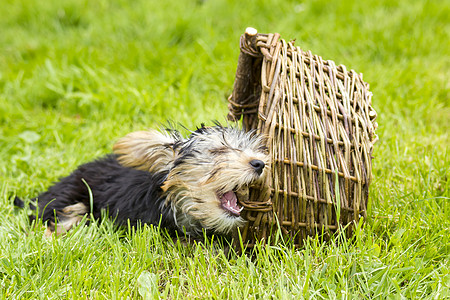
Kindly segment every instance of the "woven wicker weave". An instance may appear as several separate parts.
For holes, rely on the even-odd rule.
[[[279,34],[258,34],[255,29],[250,28],[240,38],[240,53],[233,92],[229,99],[229,119],[235,121],[242,119],[243,129],[248,130],[256,129],[258,133],[268,135],[267,145],[271,156],[271,169],[264,185],[252,189],[248,201],[240,204],[244,206],[243,216],[248,222],[241,232],[243,241],[251,248],[257,240],[266,240],[280,228],[282,233],[293,240],[299,247],[306,237],[324,232],[326,237],[339,228],[338,224],[345,226],[365,217],[371,176],[371,164],[373,145],[377,139],[375,132],[377,116],[371,105],[371,94],[361,75],[352,70],[348,71],[344,65],[336,66],[333,61],[325,61],[320,57],[304,51],[281,39]],[[349,225],[347,232],[351,234],[353,225]]]

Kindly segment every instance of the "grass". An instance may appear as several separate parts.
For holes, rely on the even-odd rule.
[[[444,1],[329,1],[319,0],[300,3],[293,1],[167,1],[7,0],[1,2],[0,43],[0,297],[4,299],[69,298],[109,299],[128,298],[248,298],[385,299],[450,298],[450,232],[449,136],[450,128],[449,83],[450,55],[448,50],[450,5]],[[226,96],[231,93],[238,53],[238,37],[248,25],[262,32],[280,32],[285,39],[296,38],[297,45],[363,73],[374,95],[374,105],[379,115],[379,141],[376,145],[368,219],[351,240],[337,235],[330,244],[310,239],[303,249],[295,250],[288,244],[257,248],[252,255],[233,254],[227,259],[220,247],[206,243],[186,246],[170,239],[156,229],[145,226],[133,233],[126,229],[115,230],[110,222],[77,228],[63,238],[45,239],[42,227],[30,228],[25,211],[16,210],[11,203],[14,195],[31,198],[82,163],[109,152],[114,141],[130,131],[153,127],[168,119],[190,127],[216,119],[223,122],[227,107]]]

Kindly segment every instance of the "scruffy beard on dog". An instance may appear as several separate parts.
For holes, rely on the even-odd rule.
[[[113,153],[95,161],[79,166],[73,173],[57,182],[46,191],[35,198],[40,219],[47,224],[47,234],[65,232],[81,221],[85,214],[100,219],[104,210],[117,223],[122,225],[144,223],[162,226],[172,233],[183,234],[194,237],[201,237],[205,230],[207,234],[228,235],[245,222],[240,215],[243,208],[238,203],[248,199],[249,186],[262,183],[262,179],[266,172],[268,160],[263,139],[253,133],[247,133],[235,128],[220,126],[208,127],[202,126],[185,139],[176,130],[168,130],[161,132],[155,130],[132,132],[114,144]],[[17,198],[15,203],[20,205],[21,200]]]

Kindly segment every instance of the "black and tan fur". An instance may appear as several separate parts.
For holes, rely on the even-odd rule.
[[[245,222],[239,214],[242,209],[238,203],[248,197],[249,186],[260,182],[265,173],[267,161],[263,139],[252,133],[246,133],[237,129],[218,125],[213,127],[200,127],[186,139],[175,130],[133,132],[118,141],[114,147],[114,153],[89,163],[80,166],[71,174],[58,182],[34,199],[37,203],[38,214],[48,227],[48,233],[63,233],[79,223],[84,215],[92,213],[93,217],[99,219],[104,211],[118,223],[135,225],[140,222],[162,226],[170,231],[197,237],[202,235],[203,230],[211,234],[227,235]],[[16,198],[16,204],[21,204],[21,200]]]

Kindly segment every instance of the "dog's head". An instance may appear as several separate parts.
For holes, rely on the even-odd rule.
[[[244,221],[240,216],[242,209],[237,202],[248,200],[249,187],[261,181],[267,171],[268,158],[263,138],[253,133],[247,133],[235,128],[225,127],[219,125],[212,127],[202,127],[193,132],[188,139],[183,139],[178,132],[171,130],[165,134],[155,131],[139,132],[131,133],[117,143],[114,148],[114,152],[118,155],[119,162],[124,166],[152,172],[169,172],[162,188],[166,201],[172,207],[177,224],[180,228],[184,227],[188,234],[200,234],[203,227],[207,230],[221,234],[227,234],[237,227],[243,225]]]

